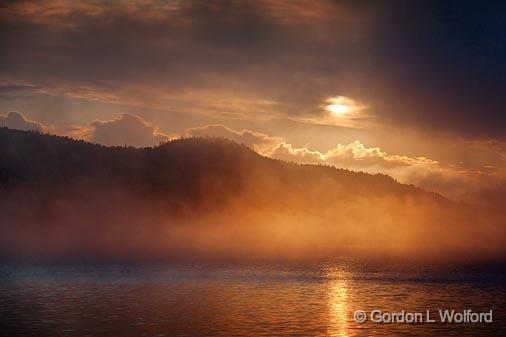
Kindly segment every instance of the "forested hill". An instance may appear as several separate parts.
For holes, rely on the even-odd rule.
[[[139,193],[170,197],[179,196],[192,199],[198,199],[211,194],[216,198],[224,198],[228,193],[235,194],[252,183],[260,190],[268,191],[272,189],[273,182],[286,192],[299,193],[301,198],[308,197],[307,192],[326,183],[329,194],[336,189],[346,194],[348,198],[359,195],[374,196],[388,194],[399,196],[414,196],[429,195],[414,187],[397,183],[389,177],[381,174],[373,175],[325,166],[298,165],[262,157],[246,147],[225,139],[215,138],[190,138],[174,140],[153,148],[107,147],[57,136],[2,128],[0,132],[0,185],[5,189],[11,189],[18,186],[43,188],[59,188],[68,189],[74,184],[82,184],[117,185]],[[431,197],[438,198],[435,194],[430,193]]]

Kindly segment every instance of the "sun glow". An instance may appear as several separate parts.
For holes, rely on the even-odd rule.
[[[325,109],[332,115],[336,117],[340,117],[349,114],[359,109],[356,103],[353,99],[343,96],[332,97],[327,99],[326,102]]]
[[[348,105],[344,104],[331,104],[327,106],[327,109],[332,113],[336,115],[339,115],[347,113],[350,109],[350,108]]]

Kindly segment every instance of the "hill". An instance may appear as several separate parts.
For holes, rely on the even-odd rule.
[[[0,206],[1,254],[4,258],[37,257],[44,259],[145,259],[214,258],[218,259],[267,258],[325,258],[345,255],[432,256],[463,254],[473,248],[475,255],[497,256],[502,254],[502,243],[497,240],[503,227],[496,217],[486,217],[478,210],[453,203],[436,194],[408,185],[403,185],[384,175],[373,175],[323,166],[299,165],[266,158],[243,146],[225,139],[209,138],[178,139],[153,148],[107,147],[67,138],[2,128],[0,132]],[[476,228],[488,228],[485,234]]]

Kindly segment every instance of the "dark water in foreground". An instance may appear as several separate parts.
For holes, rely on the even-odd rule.
[[[506,286],[503,272],[491,267],[472,269],[452,269],[448,271],[383,268],[344,263],[336,263],[308,267],[263,265],[231,266],[115,266],[2,267],[0,278],[0,312],[2,336],[273,336],[415,336],[423,335],[448,336],[506,336]],[[354,310],[365,310],[369,317],[371,310],[377,309],[383,312],[430,312],[432,319],[439,320],[438,309],[471,310],[478,313],[493,310],[493,323],[375,323],[368,321],[361,325],[353,320]]]

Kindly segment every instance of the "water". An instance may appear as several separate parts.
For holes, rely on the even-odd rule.
[[[0,308],[2,336],[221,336],[416,336],[423,335],[446,336],[505,336],[506,290],[503,268],[447,268],[443,270],[414,268],[382,267],[341,262],[308,266],[264,265],[232,266],[206,265],[130,266],[94,266],[2,267],[0,282]],[[359,324],[353,320],[353,312],[360,309],[369,314],[374,308],[386,312],[424,312],[428,310],[438,319],[438,309],[472,310],[476,312],[493,310],[493,323],[420,323],[416,324],[398,323],[384,324],[369,322]]]

